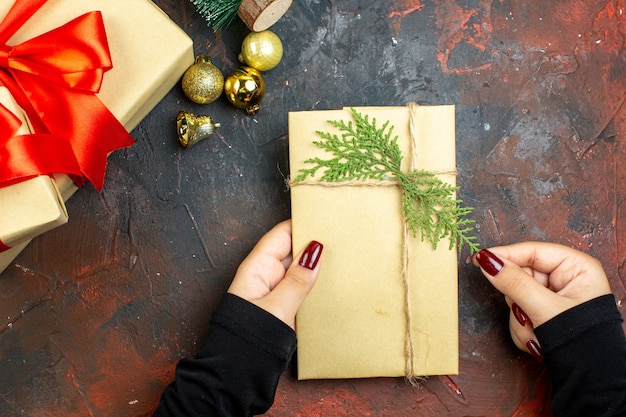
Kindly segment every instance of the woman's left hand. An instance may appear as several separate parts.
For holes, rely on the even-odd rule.
[[[319,261],[324,246],[318,242],[312,241],[303,252],[293,259],[291,252],[291,219],[278,224],[265,235],[260,240],[248,256],[239,267],[228,292],[238,296],[256,305],[272,314],[291,327],[295,329],[295,315],[300,305],[315,283],[318,275],[320,266]]]

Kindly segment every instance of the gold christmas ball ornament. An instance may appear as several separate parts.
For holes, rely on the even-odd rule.
[[[187,97],[194,102],[200,104],[208,104],[215,101],[222,94],[224,83],[224,79],[223,75],[219,69],[213,65],[211,59],[206,55],[200,55],[196,57],[195,63],[187,69],[182,78],[182,88]]]
[[[215,133],[215,129],[220,127],[220,123],[215,122],[210,116],[198,115],[183,111],[179,111],[177,118],[177,130],[179,142],[182,147],[186,148],[212,136]]]
[[[260,102],[265,94],[265,82],[260,72],[252,67],[243,66],[243,67],[233,70],[226,79],[224,85],[224,91],[228,100],[235,106],[246,110],[248,114],[256,114],[260,109]]]
[[[252,67],[260,71],[267,71],[275,68],[282,59],[283,51],[283,46],[279,37],[268,29],[260,32],[253,32],[247,35],[242,43],[241,52],[238,59],[245,65]]]

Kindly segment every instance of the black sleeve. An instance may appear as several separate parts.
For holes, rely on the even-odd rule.
[[[566,417],[579,416],[583,417],[626,416],[626,339],[621,323],[623,321],[612,294],[596,298],[569,310],[559,315],[534,330],[542,349],[546,366],[551,376],[553,388],[553,399],[552,406],[555,417]]]
[[[194,359],[182,359],[177,366],[175,381],[165,389],[154,417],[217,416],[250,416],[264,413],[271,407],[280,375],[286,368],[296,346],[295,332],[291,328],[269,313],[241,298],[227,293],[212,316],[211,323],[205,344]]]

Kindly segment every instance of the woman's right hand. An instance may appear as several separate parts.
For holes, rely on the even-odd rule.
[[[533,329],[571,308],[602,295],[610,294],[611,290],[605,273],[600,263],[594,258],[577,250],[562,245],[540,242],[525,242],[505,246],[496,247],[481,250],[470,258],[474,265],[479,266],[487,279],[503,294],[511,310],[510,319],[510,332],[517,347],[541,359],[541,350]]]

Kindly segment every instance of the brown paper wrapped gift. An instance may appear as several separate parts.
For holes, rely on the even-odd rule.
[[[0,222],[7,221],[11,216],[14,223],[8,228],[0,224],[0,230],[5,233],[12,233],[13,239],[4,238],[11,242],[10,249],[0,252],[0,273],[5,270],[18,255],[31,241],[34,237],[68,222],[68,215],[64,203],[78,190],[71,178],[64,174],[55,174],[51,177],[42,176],[7,187],[0,188],[0,207],[6,206],[5,216]],[[3,195],[17,192],[22,193],[20,201],[16,201],[11,196],[5,199]],[[29,223],[24,222],[25,213],[29,213]],[[12,242],[17,237],[19,242]],[[30,230],[25,230],[24,227],[30,227]],[[15,225],[19,226],[16,231]],[[37,187],[32,191],[32,187]]]
[[[129,132],[133,129],[179,80],[181,75],[194,61],[192,40],[162,11],[149,0],[49,0],[10,40],[9,44],[17,44],[57,27],[86,12],[101,10],[114,69],[105,72],[103,84],[98,96]],[[59,192],[66,201],[76,190],[67,176],[55,174],[55,184],[60,185]],[[22,215],[24,233],[18,239],[25,243],[47,229],[31,228],[30,219]],[[22,243],[13,245],[11,250],[0,253],[0,272],[20,253],[16,248],[26,246]],[[33,196],[33,204],[44,205],[48,207],[58,206],[58,199],[48,198],[46,202],[41,202],[41,196]],[[4,17],[12,5],[13,1],[0,2],[0,18]],[[0,210],[5,214],[11,207],[11,199],[1,199]],[[28,181],[42,181],[36,179]]]
[[[30,180],[0,188],[0,210],[3,214],[0,218],[0,272],[4,269],[8,264],[30,240],[30,236],[35,236],[68,222],[68,216],[63,200],[53,178],[46,176],[40,176]],[[30,132],[26,117],[12,97],[6,87],[0,87],[0,104],[13,113],[22,123],[16,134],[22,135]]]
[[[319,279],[298,312],[296,324],[298,340],[298,378],[306,379],[441,375],[458,373],[458,332],[457,251],[450,248],[450,241],[441,242],[435,251],[430,244],[405,233],[400,187],[352,183],[336,186],[327,186],[315,180],[293,184],[291,190],[294,254],[302,251],[311,240],[318,240],[325,245]],[[355,109],[370,118],[376,118],[378,128],[387,120],[392,127],[403,155],[403,169],[409,169],[413,154],[414,167],[431,171],[450,184],[455,185],[455,123],[453,106],[414,106],[413,111],[413,137],[409,128],[410,112],[408,107],[369,107]],[[331,120],[352,121],[350,109],[333,111],[291,112],[289,118],[290,171],[293,179],[309,158],[328,159],[328,153],[312,143],[320,139],[316,131],[341,133],[327,122]],[[404,252],[407,256],[407,269],[403,275]]]
[[[5,215],[0,220],[0,230],[3,234],[3,244],[7,244],[11,248],[0,252],[0,273],[5,270],[33,238],[68,222],[68,214],[64,203],[73,195],[77,188],[73,181],[66,174],[55,174],[51,177],[47,176],[41,176],[10,186],[0,188],[0,209],[4,210]],[[19,198],[15,198],[14,194],[18,192]]]

